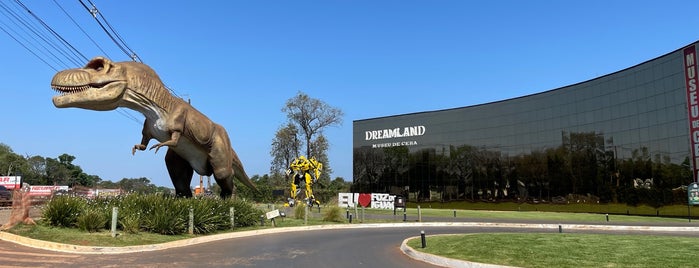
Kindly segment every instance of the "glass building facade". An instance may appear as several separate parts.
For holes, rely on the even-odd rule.
[[[693,181],[689,113],[689,78],[695,74],[688,72],[687,51],[695,52],[695,43],[686,47],[629,68],[584,82],[535,94],[491,103],[451,109],[421,112],[353,121],[353,190],[357,192],[388,192],[420,200],[498,200],[505,199],[555,201],[576,196],[584,196],[592,200],[607,202],[628,202],[639,190],[663,195],[672,194],[671,190]]]

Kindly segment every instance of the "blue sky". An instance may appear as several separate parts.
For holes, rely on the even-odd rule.
[[[330,142],[329,163],[333,170],[332,176],[352,180],[352,120],[475,105],[522,96],[581,82],[635,65],[678,49],[699,39],[699,1],[288,1],[106,1],[94,0],[95,4],[111,25],[144,62],[154,68],[168,86],[226,129],[249,175],[261,175],[269,172],[271,142],[276,130],[287,121],[281,110],[287,100],[301,91],[345,112],[342,126],[328,128],[325,133]],[[56,109],[50,101],[54,94],[49,85],[55,70],[30,53],[6,33],[0,32],[2,55],[0,93],[2,104],[0,140],[20,155],[56,157],[64,153],[76,156],[75,164],[105,180],[146,177],[157,185],[171,187],[164,163],[164,152],[143,151],[131,156],[131,147],[139,142],[143,116],[129,111],[137,120],[116,111],[100,112],[77,109]],[[78,1],[25,1],[24,4],[88,58],[100,55],[119,61],[130,60],[114,44]],[[54,3],[58,2],[104,51],[100,51]],[[5,29],[20,29],[0,12],[0,26]]]

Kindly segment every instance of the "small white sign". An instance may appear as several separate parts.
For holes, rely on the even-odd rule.
[[[268,219],[272,219],[280,216],[280,212],[277,208],[277,210],[274,210],[266,213],[267,220]]]

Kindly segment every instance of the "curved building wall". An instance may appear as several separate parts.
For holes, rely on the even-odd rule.
[[[690,154],[685,67],[682,49],[614,73],[580,83],[532,95],[485,104],[445,110],[422,112],[353,121],[354,167],[354,181],[360,191],[422,191],[426,198],[428,189],[452,196],[475,196],[474,192],[492,190],[490,194],[500,191],[501,198],[507,189],[490,185],[507,185],[511,193],[517,192],[516,184],[524,185],[519,194],[534,183],[558,194],[571,193],[582,190],[568,184],[586,184],[593,190],[603,176],[611,177],[608,184],[631,187],[634,179],[658,179],[661,167],[652,170],[653,163],[682,166],[684,161],[685,171]],[[530,168],[518,162],[533,157],[540,162],[545,161],[544,171],[523,171]],[[560,176],[576,177],[580,182],[553,182],[562,178],[551,178],[552,169],[557,169],[551,159],[558,159]],[[576,160],[597,163],[593,171],[576,171]],[[675,174],[672,183],[689,183],[686,173]],[[651,170],[642,172],[627,165],[639,165],[634,160],[643,161]],[[554,184],[567,189],[552,189]],[[624,160],[628,162],[624,171]]]

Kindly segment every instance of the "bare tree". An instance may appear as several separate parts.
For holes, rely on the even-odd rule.
[[[312,98],[300,91],[296,96],[288,100],[282,111],[286,113],[291,123],[295,124],[299,127],[304,138],[304,143],[306,148],[305,152],[307,157],[311,157],[313,141],[315,136],[321,133],[326,127],[336,125],[341,125],[344,114],[340,109],[334,108],[320,100]]]

